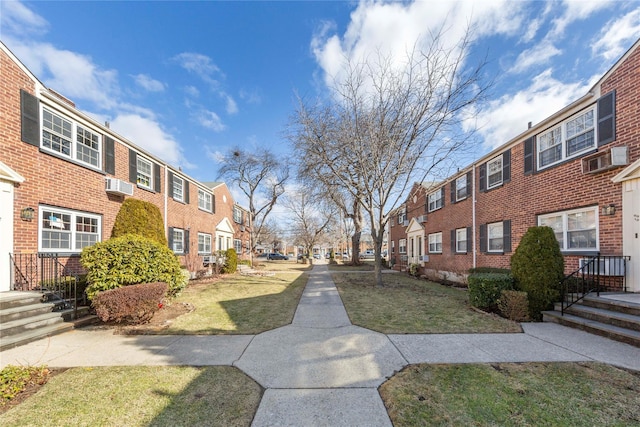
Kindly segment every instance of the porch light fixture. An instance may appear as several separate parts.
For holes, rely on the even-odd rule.
[[[24,221],[32,221],[34,216],[34,209],[30,207],[26,207],[28,208],[23,208],[20,213],[20,218]]]
[[[609,216],[615,215],[616,209],[615,205],[614,204],[610,204],[602,207],[602,215]]]

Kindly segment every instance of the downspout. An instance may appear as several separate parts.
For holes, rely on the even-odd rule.
[[[166,164],[162,166],[164,166],[164,180],[165,184],[164,189],[164,226],[167,239],[167,243],[169,241],[168,230],[168,196],[167,191],[168,187],[167,183],[168,179],[168,169]]]
[[[472,183],[473,181],[472,190],[472,235],[473,257],[473,267],[475,270],[477,263],[476,235],[476,181],[475,177],[476,173],[476,166],[475,162],[472,166]]]

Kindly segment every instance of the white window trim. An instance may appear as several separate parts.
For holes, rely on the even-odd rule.
[[[502,154],[496,157],[495,157],[487,162],[486,171],[486,189],[492,189],[498,187],[502,185],[504,180],[503,169],[504,165],[503,160],[503,156]],[[500,180],[492,185],[490,185],[489,179],[492,174],[490,174],[490,166],[492,163],[500,161]]]
[[[595,109],[595,105],[564,120],[558,124],[548,129],[543,133],[539,134],[536,138],[536,149],[535,151],[537,170],[542,170],[554,166],[567,160],[581,156],[593,149],[597,148],[597,115]],[[593,132],[593,145],[576,152],[571,155],[567,155],[567,132],[566,127],[569,122],[572,121],[589,113],[589,112],[593,112],[593,128],[581,133],[583,134],[592,130]],[[540,138],[558,128],[560,126],[561,136],[560,135],[561,154],[560,159],[556,161],[543,166],[540,163]]]
[[[38,248],[39,252],[52,253],[80,253],[82,248],[76,248],[76,235],[78,232],[75,226],[77,217],[86,217],[98,220],[97,221],[97,234],[97,242],[100,242],[102,237],[102,216],[85,212],[49,206],[47,205],[39,205],[38,218]],[[44,248],[42,236],[43,230],[43,214],[45,210],[52,212],[71,216],[70,230],[68,232],[70,235],[70,249],[60,248]]]
[[[465,228],[460,228],[455,230],[455,234],[456,240],[455,244],[456,246],[456,253],[468,253],[468,247],[469,245],[467,237],[467,229]],[[465,243],[465,250],[461,250],[460,248],[460,244],[463,240]],[[465,239],[459,239],[461,233],[464,238]]]
[[[491,223],[487,224],[487,232],[486,236],[487,240],[486,245],[487,243],[487,252],[494,253],[504,253],[504,223],[505,222],[501,221],[499,222]],[[498,249],[491,249],[491,227],[496,225],[500,225],[501,229],[502,248]]]
[[[173,175],[173,180],[172,184],[173,190],[172,198],[177,201],[182,202],[184,202],[184,196],[185,180],[179,176]],[[176,182],[179,181],[180,183],[180,191],[178,195],[176,195]]]
[[[468,197],[467,181],[467,177],[468,176],[464,175],[456,179],[455,184],[456,190],[455,188],[456,196],[456,202],[464,200]],[[459,197],[459,193],[461,190],[460,186],[457,184],[462,181],[465,192],[465,193],[464,197]]]
[[[599,211],[597,206],[575,209],[565,211],[561,211],[538,216],[538,225],[542,225],[542,219],[547,218],[561,216],[562,221],[563,244],[560,248],[562,252],[571,253],[578,252],[576,253],[587,252],[598,252],[600,249],[599,245],[600,241],[599,224]],[[592,248],[568,248],[569,241],[568,236],[568,215],[579,213],[593,211],[595,216],[596,247]]]
[[[207,233],[200,233],[199,231],[198,236],[198,254],[201,255],[208,255],[212,253],[212,235]],[[202,251],[201,248],[202,245],[204,248]]]
[[[236,252],[238,255],[242,255],[242,240],[240,239],[234,239],[233,243],[233,247]]]
[[[432,233],[428,235],[428,240],[429,244],[428,245],[429,253],[442,253],[442,232],[437,232],[439,233]],[[435,247],[432,251],[432,245],[435,245]],[[439,251],[438,248],[438,243],[440,246]]]
[[[41,103],[40,108],[40,127],[39,140],[41,149],[56,156],[67,159],[97,170],[102,170],[102,162],[104,146],[102,134],[90,126],[84,123],[80,123],[66,115],[61,113],[57,110]],[[49,113],[58,117],[71,123],[70,151],[69,155],[60,152],[44,146],[43,133],[44,129],[44,113],[45,109]],[[97,165],[84,161],[78,158],[77,139],[77,132],[78,126],[95,134],[98,138],[98,144]]]
[[[173,252],[177,254],[182,254],[184,253],[185,243],[185,234],[183,229],[175,228],[173,228],[172,244],[172,248]],[[182,247],[182,249],[180,250],[176,250],[176,242],[180,242]],[[176,233],[177,233],[181,235],[180,239],[176,239]]]
[[[233,219],[235,223],[241,224],[243,223],[242,219],[243,215],[242,211],[238,206],[234,206],[233,209]]]
[[[432,212],[441,209],[443,206],[443,197],[442,190],[440,189],[428,195],[428,212]],[[434,207],[431,207],[433,203]]]
[[[400,239],[399,242],[399,254],[406,254],[407,252],[407,244],[406,239]]]
[[[212,194],[205,191],[201,189],[198,189],[198,208],[204,211],[208,212],[212,212],[213,198]],[[207,209],[206,205],[208,201],[209,206]],[[208,200],[207,198],[208,195]]]
[[[153,162],[143,157],[138,154],[136,157],[136,182],[137,186],[150,190],[153,190],[154,186],[153,177],[154,173],[153,172]],[[149,184],[148,186],[142,183],[138,182],[138,174],[141,174],[140,170],[138,166],[137,162],[142,162],[149,165],[150,172],[149,177]]]

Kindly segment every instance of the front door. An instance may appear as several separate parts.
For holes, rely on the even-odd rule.
[[[10,291],[10,259],[9,255],[13,250],[13,183],[0,180],[0,292]]]
[[[626,278],[627,282],[627,289],[632,292],[640,292],[640,179],[632,179],[623,182],[623,254],[632,258],[628,263],[627,274]]]

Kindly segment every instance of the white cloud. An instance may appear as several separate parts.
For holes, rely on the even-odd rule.
[[[563,36],[567,27],[568,26],[577,21],[583,20],[600,10],[611,7],[616,2],[611,0],[563,0],[562,5],[565,9],[563,14],[559,17],[553,20],[554,27],[550,34],[554,37]]]
[[[184,89],[186,94],[192,97],[199,97],[200,93],[198,89],[194,86],[193,86],[189,85],[191,86],[186,86]]]
[[[211,58],[202,54],[190,52],[184,52],[173,57],[173,60],[177,61],[181,67],[190,72],[193,73],[199,77],[213,88],[219,88],[219,82],[215,76],[220,75],[220,77],[224,77],[224,76],[218,66],[214,64]]]
[[[211,129],[216,132],[220,132],[226,129],[226,127],[223,123],[219,116],[214,112],[206,110],[201,110],[195,114],[195,118],[198,123],[202,126],[206,128]]]
[[[135,78],[134,79],[137,85],[150,92],[160,92],[165,90],[165,84],[157,80],[156,80],[145,74],[139,74],[131,77]]]
[[[183,156],[181,148],[178,142],[165,130],[161,127],[157,121],[150,118],[134,114],[118,114],[111,122],[110,128],[120,134],[138,146],[157,156],[171,165],[184,167],[188,169],[193,167]]]
[[[1,3],[0,26],[2,27],[3,37],[10,35],[23,36],[27,34],[43,34],[47,32],[49,25],[45,19],[34,13],[19,1],[4,1]]]
[[[615,60],[623,54],[638,37],[640,33],[640,7],[619,18],[611,21],[606,24],[601,32],[592,46],[592,51],[595,55],[600,56],[609,61]]]
[[[528,122],[537,123],[551,115],[587,93],[594,81],[595,77],[588,82],[582,83],[563,83],[553,78],[552,72],[549,68],[534,78],[530,86],[513,94],[509,94],[491,102],[478,119],[478,131],[483,138],[485,147],[492,149],[504,144],[526,130]],[[476,122],[468,122],[466,128],[476,126]]]
[[[558,49],[548,40],[543,40],[543,41],[529,49],[521,52],[515,62],[515,65],[509,70],[510,72],[519,73],[523,72],[536,65],[541,65],[548,64],[553,57],[561,54],[562,52]]]
[[[254,104],[256,105],[261,103],[262,99],[260,92],[257,90],[250,91],[243,89],[241,89],[239,94],[240,98],[249,104]]]
[[[224,98],[226,102],[226,112],[229,114],[234,114],[238,113],[238,107],[236,101],[229,95],[223,92],[222,91],[221,96]]]

